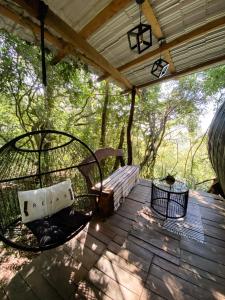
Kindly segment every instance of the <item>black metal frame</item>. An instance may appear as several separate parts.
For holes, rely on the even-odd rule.
[[[97,198],[101,196],[102,192],[102,173],[100,165],[98,160],[95,154],[84,142],[72,135],[61,131],[53,130],[41,130],[27,133],[19,136],[10,141],[0,148],[0,170],[1,168],[1,164],[4,164],[4,154],[7,149],[13,149],[17,152],[24,153],[38,153],[38,173],[31,175],[17,177],[16,175],[9,178],[0,178],[0,184],[15,182],[22,180],[31,178],[32,181],[34,178],[39,179],[39,186],[42,187],[43,185],[42,178],[47,175],[67,170],[78,169],[79,171],[79,167],[95,163],[96,164],[100,181],[100,189],[92,194],[89,193],[85,194],[78,195],[77,198],[88,197],[93,197],[95,200],[95,206],[97,210]],[[56,149],[64,147],[74,142],[76,142],[86,149],[89,154],[93,156],[93,160],[86,163],[77,164],[58,169],[47,171],[49,172],[42,172],[41,163],[41,154],[44,152],[49,152]],[[64,243],[72,238],[86,226],[86,223],[82,226],[75,232],[67,238],[60,241],[56,243],[44,247],[38,246],[33,247],[28,245],[22,245],[14,242],[4,235],[9,227],[15,225],[21,221],[21,217],[17,216],[8,226],[7,228],[3,228],[2,217],[2,211],[0,211],[0,240],[1,240],[8,245],[18,249],[28,251],[37,252],[54,248]],[[30,149],[20,148],[15,144],[19,141],[25,138],[34,136],[35,135],[43,135],[41,139],[40,146],[38,149]],[[51,134],[70,138],[70,141],[55,147],[44,149],[43,144],[45,136]],[[2,197],[2,193],[0,189],[0,201],[3,201]]]
[[[166,189],[160,188],[152,182],[151,199],[151,208],[160,215],[166,218],[176,219],[181,218],[185,216],[187,211],[188,199],[189,192],[188,190],[180,192],[171,191]],[[162,213],[157,207],[160,201],[166,213]],[[176,205],[174,209],[170,204],[174,204],[175,203]]]
[[[167,71],[169,67],[169,63],[163,59],[161,58],[160,58],[154,62],[152,67],[151,74],[158,78],[160,78],[166,75]],[[161,70],[158,76],[156,73],[156,70],[157,72],[159,67]]]
[[[150,25],[141,23],[139,24],[127,32],[127,33],[129,44],[130,49],[133,50],[137,49],[137,51],[139,54],[146,50],[152,46],[152,30]],[[142,40],[141,37],[143,37],[143,34],[147,32],[149,32],[149,41]],[[133,46],[132,47],[131,37],[137,38],[136,39],[136,44]],[[146,46],[141,48],[141,43]],[[137,30],[138,32],[136,33],[133,31]]]

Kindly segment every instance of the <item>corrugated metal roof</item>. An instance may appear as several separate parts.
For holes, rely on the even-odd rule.
[[[151,0],[150,2],[167,42],[169,42],[207,23],[225,15],[225,0]],[[140,56],[129,49],[127,37],[127,31],[139,23],[139,8],[135,1],[131,1],[130,4],[108,21],[88,38],[88,42],[116,68]],[[225,25],[224,27],[213,31],[182,45],[180,45],[170,51],[175,67],[178,72],[220,56],[225,55]],[[45,0],[51,10],[78,32],[87,24],[104,8],[112,1],[110,0],[76,0],[72,1],[68,0]],[[156,58],[152,58],[121,73],[134,85],[142,84],[156,79],[150,72],[152,64]],[[153,46],[144,53],[150,52],[159,47],[157,39],[153,36]],[[15,25],[11,22],[7,20],[8,24],[2,24],[7,21],[0,18],[0,26],[8,28]],[[18,25],[15,30],[26,39],[31,38],[27,30],[21,33]],[[143,22],[147,23],[143,15],[142,17]],[[11,2],[6,0],[0,0],[0,2]]]

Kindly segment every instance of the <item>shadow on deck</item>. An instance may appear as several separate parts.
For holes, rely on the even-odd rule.
[[[148,214],[144,209],[150,207],[151,181],[142,180],[131,192],[117,212],[111,217],[103,222],[96,220],[92,222],[78,236],[59,248],[42,253],[13,277],[11,281],[5,289],[5,295],[0,293],[0,299],[32,300],[41,299],[53,300],[64,299],[112,299],[116,300],[175,299],[225,299],[225,202],[207,193],[192,191],[189,198],[197,200],[201,212],[205,243],[202,243],[177,235],[162,228],[163,220],[157,217],[148,210]]]

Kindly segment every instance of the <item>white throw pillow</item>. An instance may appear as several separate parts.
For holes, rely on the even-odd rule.
[[[74,196],[70,180],[67,180],[49,187],[34,190],[26,191],[19,191],[18,194],[19,201],[22,219],[22,222],[25,223],[29,222],[49,216],[69,206],[71,206],[74,201]]]
[[[62,182],[52,186],[46,188],[48,191],[48,197],[46,202],[47,204],[47,208],[49,212],[49,216],[69,206],[71,206],[74,201],[74,196],[73,191],[71,186],[71,182],[72,181],[68,180],[63,182]],[[51,199],[50,201],[48,200]]]

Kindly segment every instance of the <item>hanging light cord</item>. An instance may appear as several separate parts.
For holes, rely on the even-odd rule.
[[[48,6],[42,1],[39,1],[39,17],[40,23],[41,41],[41,50],[42,68],[42,81],[44,86],[46,87],[47,85],[46,65],[45,56],[45,40],[44,36],[45,26],[45,18],[48,10]]]
[[[141,23],[141,19],[142,13],[141,4],[139,4],[139,13],[140,25]]]

